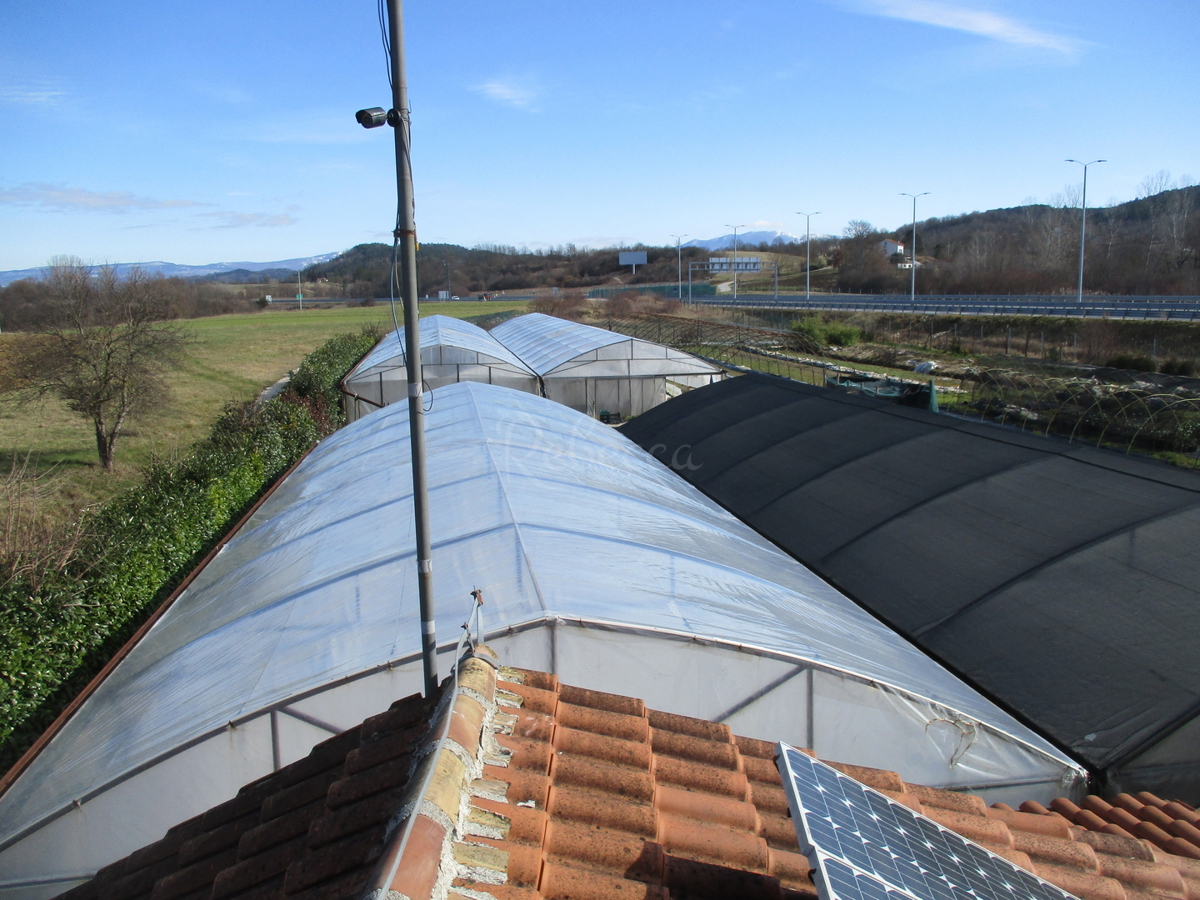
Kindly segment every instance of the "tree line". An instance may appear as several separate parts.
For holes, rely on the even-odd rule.
[[[166,318],[199,318],[231,313],[256,311],[263,292],[258,286],[235,291],[212,283],[148,274],[139,271],[135,279],[153,293]],[[44,270],[42,278],[20,280],[0,289],[0,331],[28,331],[37,329],[44,318],[46,310],[61,294],[61,285],[56,279],[63,266],[86,269],[98,283],[106,267],[91,267],[72,257],[56,257]]]

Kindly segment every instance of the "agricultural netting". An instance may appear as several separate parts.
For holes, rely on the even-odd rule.
[[[1023,719],[1088,766],[1108,789],[1156,793],[1200,803],[1200,616],[1200,565],[1193,545],[1200,530],[1200,474],[1147,459],[1024,431],[906,408],[847,393],[756,374],[690,393],[624,426],[625,434],[675,467],[685,479]]]

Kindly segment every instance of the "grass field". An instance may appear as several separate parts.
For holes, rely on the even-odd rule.
[[[55,501],[76,508],[102,500],[138,479],[141,469],[153,460],[179,453],[205,435],[226,401],[251,399],[297,366],[305,355],[331,336],[375,324],[386,330],[391,328],[391,315],[386,301],[377,306],[264,312],[188,320],[181,323],[196,340],[184,365],[170,375],[172,402],[132,423],[118,444],[116,472],[108,476],[99,467],[91,423],[73,414],[55,400],[20,407],[7,399],[0,399],[0,476],[29,455],[31,469],[49,475]],[[495,302],[430,303],[421,308],[422,315],[439,314],[461,318],[525,308],[525,301]],[[6,342],[21,340],[20,334],[0,335],[0,355]]]

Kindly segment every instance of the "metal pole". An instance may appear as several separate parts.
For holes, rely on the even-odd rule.
[[[811,231],[810,226],[811,216],[820,214],[820,211],[811,213],[799,212],[797,214],[806,216],[806,300],[810,300],[810,283],[811,261],[811,252],[810,248],[811,242]]]
[[[393,96],[392,105],[397,114],[394,130],[398,205],[396,236],[400,244],[400,292],[404,310],[410,435],[417,549],[418,583],[425,695],[431,698],[439,687],[436,654],[436,639],[424,424],[423,391],[417,296],[416,239],[411,162],[411,112],[408,104],[403,35],[402,0],[388,0],[388,12]]]
[[[1102,159],[1091,161],[1087,163],[1072,159],[1065,160],[1083,166],[1083,186],[1081,204],[1081,232],[1077,295],[1077,303],[1082,304],[1082,297],[1086,224],[1086,209],[1087,167],[1093,164],[1103,163],[1107,161]]]
[[[689,236],[686,234],[681,235],[670,235],[676,238],[677,244],[677,275],[678,287],[677,292],[680,299],[682,299],[682,279],[681,256],[681,243],[682,237]]]
[[[911,301],[915,309],[915,297],[916,251],[916,201],[918,197],[927,195],[931,192],[923,192],[919,194],[912,194],[901,192],[901,195],[911,197],[913,201],[912,236],[911,269]]]

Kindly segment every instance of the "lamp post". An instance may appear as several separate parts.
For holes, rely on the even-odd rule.
[[[677,265],[678,297],[682,300],[682,279],[681,256],[681,243],[682,237],[690,236],[688,234],[678,235],[670,235],[676,238],[677,246]]]
[[[425,697],[431,698],[439,688],[436,637],[425,437],[417,289],[416,230],[414,217],[411,154],[411,123],[404,52],[402,0],[386,0],[386,18],[391,90],[391,109],[371,108],[358,111],[355,118],[365,129],[391,125],[394,133],[397,209],[389,290],[398,289],[403,304],[406,348],[406,366],[418,590]]]
[[[731,269],[733,273],[733,298],[736,302],[737,296],[737,276],[736,263],[737,241],[737,230],[745,225],[732,225],[726,224],[725,227],[729,227],[733,229],[733,254],[731,262]]]
[[[1081,237],[1080,242],[1077,299],[1078,304],[1082,304],[1082,297],[1086,225],[1086,209],[1087,167],[1093,164],[1103,163],[1107,161],[1103,159],[1094,160],[1086,163],[1078,160],[1068,159],[1067,162],[1078,164],[1083,167],[1083,184],[1081,206]]]
[[[912,235],[911,270],[911,301],[915,308],[916,243],[916,202],[918,197],[927,195],[931,192],[924,192],[917,194],[912,194],[901,191],[901,195],[911,197],[913,201]]]
[[[798,211],[797,215],[802,215],[806,217],[806,300],[810,300],[810,278],[811,264],[810,241],[811,237],[810,226],[810,221],[812,216],[821,214],[819,212],[807,213]]]

